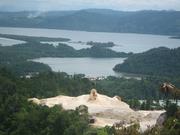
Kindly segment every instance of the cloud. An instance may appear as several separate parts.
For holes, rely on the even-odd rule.
[[[146,9],[165,10],[180,10],[180,0],[0,0],[0,10],[39,10],[43,11],[50,10],[69,10],[76,9],[95,8],[106,8],[120,10],[142,10]]]

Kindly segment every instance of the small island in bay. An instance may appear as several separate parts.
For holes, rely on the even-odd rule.
[[[94,46],[107,47],[113,47],[117,45],[113,43],[115,42],[105,42],[107,43],[103,42],[96,42],[91,41],[87,42],[87,45]]]
[[[42,37],[38,36],[40,37],[32,36],[18,35],[4,34],[0,34],[0,37],[12,39],[25,41],[28,42],[36,42],[34,41],[39,42],[51,42],[49,41],[54,42],[67,42],[71,40],[69,38],[65,38],[57,37],[58,38],[54,37]]]

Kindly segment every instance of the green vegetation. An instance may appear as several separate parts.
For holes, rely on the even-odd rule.
[[[25,41],[29,41],[27,43],[15,45],[13,46],[0,46],[0,53],[2,54],[1,59],[6,58],[2,55],[7,55],[5,56],[10,57],[13,55],[20,60],[21,58],[22,60],[29,59],[43,57],[127,57],[130,55],[132,55],[132,53],[116,52],[112,50],[105,47],[97,46],[93,46],[90,48],[78,50],[76,50],[72,47],[68,46],[67,44],[59,43],[60,44],[56,47],[50,44],[43,44],[39,42],[32,40],[31,37]],[[14,58],[13,56],[12,58]],[[38,38],[37,39],[38,41]]]
[[[28,97],[37,97],[41,98],[50,97],[56,96],[61,94],[62,95],[76,96],[90,92],[88,91],[94,87],[94,83],[90,82],[88,79],[84,78],[83,79],[81,75],[74,75],[72,76],[65,73],[60,73],[46,72],[48,73],[43,73],[36,76],[32,79],[27,79],[23,82],[25,83],[24,86],[26,87],[26,91],[31,94],[29,94]],[[27,93],[26,94],[27,96]]]
[[[130,106],[132,109],[137,110],[161,110],[164,108],[161,104],[160,106],[159,100],[155,100],[149,99],[141,101],[141,102],[137,99],[131,99],[127,100],[127,102]]]
[[[94,31],[109,32],[142,33],[151,34],[180,35],[180,29],[179,25],[180,19],[180,11],[142,11],[130,12],[118,11],[102,9],[86,9],[88,10],[70,11],[62,11],[42,12],[41,15],[38,11],[38,16],[35,11],[29,12],[0,12],[0,27],[18,27],[41,28],[64,29],[73,30]]]
[[[14,45],[12,46],[0,46],[0,67],[5,67],[17,74],[21,75],[28,74],[34,72],[40,72],[49,71],[51,70],[49,66],[41,63],[32,62],[27,60],[42,57],[96,57],[100,58],[105,57],[127,57],[133,53],[130,53],[116,52],[103,46],[93,46],[90,48],[86,49],[76,50],[72,47],[71,47],[66,44],[61,43],[57,46],[56,47],[50,44],[43,44],[39,42],[44,41],[67,41],[70,39],[58,38],[37,37],[26,36],[10,35],[1,34],[0,37],[4,37],[14,39],[26,41],[26,43]]]
[[[9,78],[14,78],[14,83],[16,83],[16,86],[18,90],[18,92],[27,97],[32,97],[45,98],[60,95],[60,94],[65,95],[76,96],[90,92],[88,91],[94,87],[94,83],[85,78],[84,79],[82,75],[68,75],[65,73],[57,73],[50,71],[48,72],[47,72],[36,74],[33,75],[32,78],[27,78],[26,80],[26,77],[21,78],[17,77],[11,75]],[[3,68],[0,72],[2,74],[1,76],[5,74],[6,76],[7,72],[6,69]]]
[[[5,67],[9,70],[11,70],[14,74],[21,75],[26,75],[37,74],[42,72],[51,71],[51,69],[48,65],[36,62],[27,61],[24,61],[20,62],[16,62],[4,64],[0,65],[0,67]]]
[[[27,100],[28,97],[39,97],[41,98],[54,96],[60,94],[74,95],[78,95],[89,91],[89,89],[94,85],[90,81],[81,77],[77,75],[73,76],[69,76],[64,73],[57,73],[49,72],[42,74],[37,75],[29,79],[16,77],[5,69],[0,69],[0,130],[0,134],[3,135],[42,135],[46,134],[53,135],[80,135],[84,134],[89,127],[88,124],[88,114],[87,109],[82,112],[82,109],[78,108],[74,111],[72,110],[66,111],[60,106],[54,106],[53,108],[49,108],[45,106],[39,106],[29,102]]]
[[[97,86],[98,86],[102,87],[99,89],[103,89],[107,94],[112,96],[117,95],[118,95],[124,99],[124,100],[129,99],[135,98],[138,99],[142,99],[153,98],[155,99],[159,97],[158,90],[159,85],[161,81],[156,78],[149,78],[140,80],[132,79],[119,78],[113,77],[108,77],[107,79],[99,81],[97,81]]]
[[[180,48],[173,49],[169,49],[164,47],[162,47],[158,48],[152,49],[146,52],[132,55],[133,56],[128,57],[123,64],[119,64],[114,67],[114,71],[121,72],[133,73],[137,74],[150,75],[163,76],[176,77],[180,76]]]
[[[167,112],[167,119],[161,128],[157,126],[149,129],[143,133],[139,133],[139,124],[133,124],[128,127],[117,127],[93,128],[88,125],[88,107],[83,110],[79,107],[74,110],[64,110],[60,105],[49,108],[45,106],[39,106],[27,101],[27,99],[31,97],[44,98],[60,95],[78,96],[82,94],[89,93],[89,89],[96,88],[101,93],[110,96],[118,95],[130,105],[130,107],[136,110],[143,109],[141,110],[162,109],[158,104],[151,101],[166,98],[173,98],[172,96],[168,97],[164,97],[163,94],[159,93],[160,85],[164,82],[170,82],[180,88],[180,71],[179,73],[180,48],[174,49],[161,48],[153,49],[144,53],[136,54],[115,52],[106,48],[110,43],[91,43],[92,47],[88,49],[75,50],[75,49],[65,44],[59,44],[59,46],[55,47],[49,44],[41,44],[40,41],[59,40],[67,40],[65,39],[48,39],[41,37],[32,37],[22,36],[4,35],[8,38],[17,39],[26,41],[26,43],[12,46],[0,46],[0,127],[0,134],[5,135],[42,135],[46,134],[53,135],[130,135],[179,135],[180,130],[180,116],[179,109],[176,104],[172,104],[167,101],[165,108]],[[84,75],[69,75],[65,73],[55,73],[51,71],[50,67],[44,64],[28,61],[31,59],[42,57],[128,57],[124,64],[116,66],[115,69],[119,71],[119,67],[122,70],[128,70],[128,72],[148,75],[140,80],[132,79],[118,78],[110,76],[106,79],[102,80],[98,80],[93,82],[84,77]],[[137,99],[146,99],[141,104]],[[28,73],[32,78],[25,78]],[[7,69],[13,72],[12,73],[7,71]]]
[[[11,46],[0,46],[0,67],[6,67],[13,71],[18,72],[16,73],[24,74],[25,71],[34,72],[36,69],[38,73],[39,72],[50,70],[50,68],[46,65],[39,63],[31,62],[26,60],[42,57],[126,57],[131,54],[124,53],[120,53],[112,51],[112,50],[101,47],[93,47],[89,49],[87,49],[75,50],[74,48],[70,47],[65,44],[59,44],[59,46],[55,47],[49,44],[43,44],[36,42],[30,42],[32,43],[27,43]],[[23,68],[27,68],[28,69],[23,69]]]
[[[1,118],[0,129],[0,133],[4,135],[16,135],[27,134],[29,135],[34,134],[41,135],[47,134],[52,135],[56,134],[69,135],[73,134],[74,135],[125,135],[123,134],[132,135],[155,135],[154,131],[158,131],[159,135],[169,135],[170,133],[174,135],[178,135],[179,129],[179,116],[177,113],[178,110],[176,104],[175,106],[170,104],[166,107],[168,112],[168,118],[164,125],[164,127],[162,130],[158,127],[149,130],[143,134],[139,133],[139,126],[135,124],[127,128],[119,129],[112,127],[107,127],[99,129],[95,129],[88,126],[88,118],[87,107],[82,114],[82,110],[79,106],[75,111],[70,110],[68,111],[63,110],[61,106],[56,106],[52,108],[49,108],[45,106],[39,106],[29,102],[27,102],[27,98],[31,97],[44,98],[55,96],[60,94],[67,95],[75,96],[83,94],[88,93],[90,89],[95,87],[99,88],[101,93],[105,93],[109,95],[119,91],[111,91],[115,88],[107,89],[103,89],[102,83],[106,82],[109,83],[109,87],[116,84],[116,88],[119,84],[120,87],[125,89],[129,85],[134,86],[134,91],[130,93],[138,92],[141,87],[136,87],[138,80],[129,80],[121,78],[110,77],[106,80],[99,81],[96,83],[91,82],[82,75],[77,75],[71,76],[64,73],[45,72],[43,73],[33,75],[32,78],[20,78],[14,75],[3,68],[4,69],[0,69],[0,112]],[[156,83],[160,80],[153,78],[149,78],[149,80],[139,80],[139,82],[147,92],[150,87],[152,83]],[[132,103],[129,104],[135,109],[139,109],[139,104],[136,99],[135,101],[128,100]],[[149,109],[150,105],[150,100],[146,102],[145,109]],[[149,87],[146,89],[147,86],[144,84],[149,83]],[[154,91],[159,89],[155,87]],[[108,87],[108,85],[103,88]],[[136,83],[131,82],[135,81]]]
[[[127,57],[131,55],[132,55],[132,53],[116,52],[112,50],[105,47],[97,46],[98,45],[94,46],[93,46],[90,48],[78,50],[78,53],[79,57],[95,57],[100,58],[109,57],[107,58],[112,57],[124,57],[122,58]]]
[[[67,38],[57,38],[43,37],[38,37],[30,36],[16,35],[4,34],[0,34],[0,37],[13,39],[18,40],[26,41],[29,42],[33,42],[31,41],[36,42],[46,42],[50,41],[54,42],[56,41],[59,42],[57,41],[62,42],[66,42],[71,40]]]
[[[91,41],[87,42],[87,45],[95,46],[108,47],[112,47],[116,45],[112,42],[108,42],[106,43],[96,42]]]
[[[167,112],[161,115],[162,118],[163,116],[164,122],[160,124],[158,121],[154,127],[150,127],[144,132],[140,132],[139,127],[140,129],[140,127],[139,123],[133,123],[129,126],[127,127],[126,128],[122,122],[121,124],[121,122],[111,127],[106,127],[101,130],[103,131],[102,134],[105,135],[179,135],[180,131],[180,109],[177,105],[170,102],[168,98],[165,107],[166,111]],[[139,104],[138,100],[131,100],[133,104],[130,103],[130,106],[136,107],[140,107],[140,102]],[[142,103],[143,110],[144,108],[148,108],[149,110],[151,102],[149,99],[144,105]],[[98,131],[96,131],[96,134],[98,135]]]

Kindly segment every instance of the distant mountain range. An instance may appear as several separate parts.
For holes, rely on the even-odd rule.
[[[61,11],[39,12],[35,11],[13,12],[0,12],[0,27],[22,27],[45,28],[62,29],[71,30],[95,31],[98,32],[112,32],[135,33],[151,34],[172,35],[180,35],[180,11],[140,11],[128,12],[118,11],[103,9],[85,9],[87,10],[69,11]]]

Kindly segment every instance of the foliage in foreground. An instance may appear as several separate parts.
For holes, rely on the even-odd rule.
[[[103,90],[102,91],[102,93],[106,93],[106,95],[114,96],[117,95],[123,98],[124,100],[129,99],[162,99],[163,97],[163,95],[159,92],[160,88],[160,85],[164,82],[170,82],[175,85],[175,86],[180,87],[180,77],[165,77],[151,76],[143,78],[140,80],[134,79],[118,78],[111,76],[107,77],[109,78],[103,80],[97,81],[96,82],[97,89]]]
[[[79,107],[75,111],[71,110],[67,111],[63,110],[61,106],[56,106],[52,108],[49,108],[45,106],[38,106],[27,101],[27,97],[47,97],[59,94],[56,92],[61,92],[65,94],[72,95],[78,95],[83,93],[87,93],[90,88],[94,86],[94,84],[88,80],[79,76],[69,76],[64,73],[57,73],[49,72],[38,75],[30,79],[18,78],[5,70],[6,69],[1,69],[0,72],[0,131],[0,135],[42,135],[46,134],[53,135],[117,135],[179,135],[180,129],[180,111],[174,106],[167,106],[167,110],[168,118],[164,124],[164,128],[155,127],[149,130],[144,133],[139,133],[139,125],[133,125],[127,128],[119,129],[112,127],[107,127],[100,129],[90,128],[88,124],[88,117],[87,108],[83,114],[82,111]]]
[[[5,72],[1,72],[0,77],[0,134],[3,135],[42,135],[46,134],[51,135],[79,135],[84,133],[88,128],[88,113],[80,113],[81,109],[80,111],[78,107],[75,111],[71,110],[68,111],[64,110],[63,110],[61,106],[54,106],[53,108],[49,108],[45,106],[39,106],[34,104],[27,101],[27,96],[30,91],[26,91],[26,88],[19,85],[20,84],[16,77],[14,77],[9,73]],[[23,95],[22,92],[23,90],[27,95]]]

